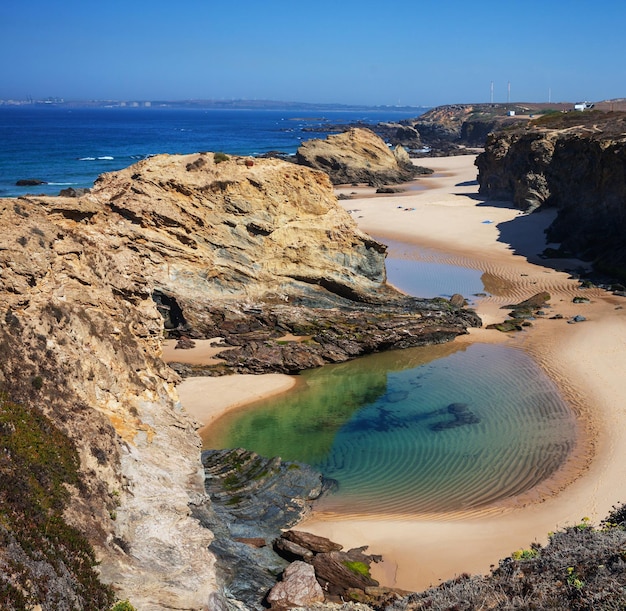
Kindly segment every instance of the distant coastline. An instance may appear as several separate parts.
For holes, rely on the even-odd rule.
[[[167,108],[214,109],[225,110],[229,109],[244,110],[308,110],[331,111],[400,111],[405,112],[414,110],[422,112],[431,106],[393,105],[358,105],[330,103],[291,102],[287,101],[235,99],[231,100],[98,100],[68,100],[50,97],[42,99],[0,99],[0,106],[48,106],[74,108],[104,108],[108,107],[123,108]]]

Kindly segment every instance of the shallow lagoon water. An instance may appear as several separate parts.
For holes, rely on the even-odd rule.
[[[417,348],[374,355],[304,373],[295,389],[282,396],[228,414],[209,428],[204,447],[244,447],[264,455],[310,463],[339,484],[335,493],[323,499],[316,509],[347,514],[435,514],[474,509],[523,493],[553,474],[567,457],[574,444],[576,432],[574,418],[552,382],[523,352],[502,346],[485,344],[451,345]]]
[[[386,264],[388,280],[393,286],[406,293],[426,298],[444,297],[449,298],[456,292],[471,300],[471,296],[484,291],[481,271],[443,263],[408,259],[388,258]]]
[[[561,397],[556,386],[524,352],[499,345],[451,343],[377,354],[299,374],[299,384],[287,393],[226,414],[205,432],[204,448],[244,447],[262,454],[310,464],[338,483],[335,492],[320,499],[315,510],[343,514],[436,515],[477,509],[526,492],[555,473],[565,461],[576,443],[576,425],[572,412]],[[456,292],[468,297],[484,290],[480,272],[442,263],[421,261],[410,257],[388,259],[387,268],[390,283],[407,293],[428,297],[449,296]]]

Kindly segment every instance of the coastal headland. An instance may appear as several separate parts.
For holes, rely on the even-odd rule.
[[[362,230],[389,244],[395,256],[424,256],[425,248],[433,260],[480,269],[489,295],[480,299],[476,308],[484,324],[457,338],[457,342],[501,342],[528,352],[557,384],[579,420],[579,436],[576,450],[556,476],[529,494],[477,512],[432,516],[343,516],[315,514],[298,528],[328,537],[348,547],[369,545],[370,552],[383,555],[383,562],[373,567],[375,577],[383,584],[416,591],[463,573],[486,573],[499,559],[534,542],[545,543],[549,532],[579,522],[585,516],[597,524],[620,499],[621,466],[626,458],[626,449],[619,438],[624,418],[621,402],[621,375],[626,359],[624,299],[598,288],[583,288],[568,270],[577,269],[582,263],[574,260],[550,260],[540,256],[546,248],[544,230],[555,216],[549,211],[526,215],[506,201],[486,201],[479,196],[474,155],[434,159],[428,164],[436,173],[418,180],[422,189],[396,196],[374,195],[374,190],[339,187],[336,192],[351,197],[342,202]],[[521,333],[505,334],[485,327],[504,319],[503,306],[521,301],[543,291],[550,293],[550,316],[537,319]],[[179,388],[183,405],[195,391],[187,380]],[[249,380],[250,398],[258,398],[260,379]],[[244,377],[231,406],[241,406]],[[204,379],[202,393],[206,394],[218,380]],[[586,321],[568,324],[576,315],[583,315]],[[221,391],[223,410],[230,406]],[[276,392],[271,383],[267,392]],[[201,410],[195,416],[203,421]]]

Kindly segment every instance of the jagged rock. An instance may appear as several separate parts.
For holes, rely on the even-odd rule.
[[[312,559],[314,555],[312,551],[296,543],[280,537],[274,542],[274,549],[280,556],[290,561],[299,560],[308,560]]]
[[[355,589],[365,591],[366,588],[380,585],[369,574],[369,566],[372,561],[378,561],[381,557],[368,556],[362,553],[365,548],[357,548],[347,552],[335,551],[315,555],[312,561],[316,576],[328,596],[342,597],[348,590]]]
[[[259,311],[249,311],[233,320],[233,324],[222,324],[204,332],[209,336],[221,335],[232,348],[220,353],[221,364],[205,368],[204,372],[219,374],[228,371],[255,373],[277,372],[292,373],[329,363],[343,362],[360,355],[387,350],[445,342],[464,332],[467,326],[480,326],[479,318],[471,311],[454,309],[443,302],[434,302],[389,294],[387,301],[367,304],[355,304],[345,300],[332,300],[339,308],[303,307],[311,302],[295,299],[293,305],[269,305]],[[285,332],[309,338],[303,342],[284,342],[279,339]]]
[[[412,165],[405,151],[399,147],[392,153],[382,139],[369,129],[353,128],[341,134],[328,136],[326,140],[314,139],[303,142],[296,153],[296,161],[300,164],[327,172],[333,184],[342,184],[365,183],[375,187],[412,180],[420,171]]]
[[[201,454],[205,472],[205,488],[213,503],[215,512],[223,519],[232,537],[262,537],[269,541],[276,538],[282,529],[292,526],[306,515],[313,500],[320,496],[324,488],[321,474],[307,465],[282,461],[279,457],[265,458],[253,452],[238,448],[230,450],[206,450]]]
[[[501,309],[508,309],[516,311],[523,311],[528,310],[533,311],[539,308],[546,307],[547,302],[552,298],[549,293],[544,291],[536,294],[527,299],[515,304],[510,304],[501,306]]]
[[[548,292],[540,292],[525,300],[516,304],[508,304],[500,307],[506,309],[512,310],[509,314],[510,318],[500,323],[494,323],[487,325],[486,329],[494,329],[502,332],[523,331],[524,327],[532,326],[528,319],[533,319],[537,316],[546,316],[542,308],[547,308],[551,307],[547,303],[551,297]]]
[[[59,196],[64,197],[79,197],[84,195],[90,192],[90,188],[81,188],[67,187],[69,188],[59,190]]]
[[[312,603],[320,602],[324,601],[324,593],[316,578],[315,572],[312,566],[303,562],[297,561],[289,565],[285,570],[282,577],[282,581],[274,586],[267,597],[270,608],[279,611],[292,608],[299,605],[308,605]]]
[[[217,557],[217,569],[220,582],[236,599],[244,602],[249,609],[262,610],[261,601],[266,593],[276,582],[276,577],[288,564],[269,545],[260,547],[250,545],[250,541],[274,541],[279,537],[281,530],[294,525],[309,511],[312,500],[319,497],[323,489],[322,475],[306,465],[284,462],[279,458],[267,459],[245,449],[211,450],[203,452],[202,458],[206,473],[205,485],[212,502],[210,510],[205,507],[196,511],[196,516],[215,534],[210,549]],[[299,559],[299,553],[293,553],[288,560]],[[306,550],[302,550],[302,557],[307,556]]]
[[[175,349],[181,349],[185,350],[194,348],[196,345],[195,341],[194,341],[188,337],[184,336],[178,339],[175,345]]]
[[[343,548],[341,545],[334,542],[327,538],[312,534],[307,532],[294,530],[289,530],[281,534],[281,539],[292,542],[314,553],[328,553],[332,551],[339,551]]]

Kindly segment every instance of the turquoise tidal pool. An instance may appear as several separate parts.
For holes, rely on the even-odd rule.
[[[492,344],[454,344],[417,348],[374,355],[302,373],[295,388],[287,393],[227,414],[211,426],[204,439],[204,448],[243,447],[265,455],[311,464],[337,483],[336,490],[319,501],[318,510],[348,514],[442,514],[476,509],[526,492],[553,474],[563,464],[575,443],[576,427],[573,415],[550,379],[522,351]]]
[[[525,493],[554,474],[562,466],[575,445],[577,428],[574,416],[555,385],[524,351],[500,345],[452,342],[447,344],[377,354],[299,374],[297,387],[286,393],[227,414],[204,431],[204,448],[243,447],[263,455],[311,464],[336,483],[336,489],[316,503],[316,510],[340,514],[437,515],[476,510]],[[388,282],[407,293],[427,297],[449,296],[459,292],[467,298],[484,291],[480,271],[418,259],[424,253],[395,242],[391,248],[403,256],[387,259]]]

